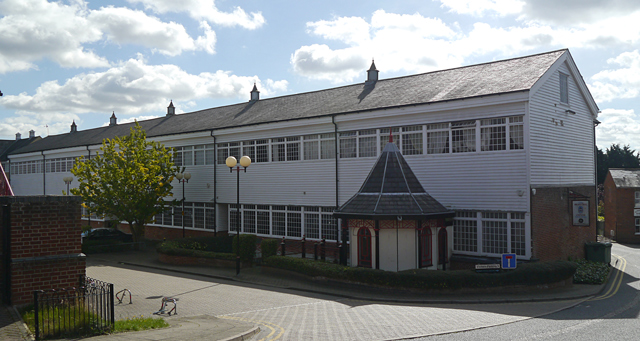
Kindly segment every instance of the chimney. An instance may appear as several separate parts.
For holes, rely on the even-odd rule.
[[[18,133],[16,133],[16,140],[20,140],[21,139],[21,135],[18,131]]]
[[[171,99],[169,106],[167,108],[167,117],[170,116],[174,116],[175,114],[175,108]]]
[[[259,99],[259,93],[260,93],[257,88],[256,83],[254,83],[254,86],[251,92],[250,91],[251,96],[251,100],[249,101],[258,101]]]
[[[369,70],[367,70],[367,79],[366,83],[375,82],[378,80],[378,75],[379,71],[376,68],[374,61],[372,59],[372,63]]]
[[[77,125],[75,123],[75,119],[72,123],[70,133],[78,132],[77,131]]]
[[[115,115],[115,112],[113,112],[111,118],[110,116],[110,121],[109,126],[113,126],[117,125],[117,119]]]
[[[35,132],[34,130],[30,130],[29,132],[29,136],[30,140],[31,138],[35,138]]]

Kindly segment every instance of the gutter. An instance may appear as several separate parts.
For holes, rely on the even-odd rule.
[[[339,179],[338,175],[339,175],[338,171],[339,167],[338,166],[339,159],[338,138],[338,127],[335,121],[335,115],[331,116],[332,120],[332,124],[334,125],[334,137],[335,159],[335,209],[338,210],[339,206]],[[338,222],[336,222],[336,241],[340,240],[340,228],[341,224]]]
[[[212,129],[211,132],[211,137],[213,138],[214,142],[214,160],[213,165],[214,185],[213,183],[214,191],[214,227],[213,225],[214,231],[214,236],[217,236],[217,221],[218,217],[217,212],[217,140],[215,135],[214,137],[214,129]]]
[[[42,159],[43,180],[43,195],[46,195],[46,164],[44,151],[41,151]]]

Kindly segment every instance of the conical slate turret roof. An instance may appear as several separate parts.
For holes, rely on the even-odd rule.
[[[389,142],[383,150],[379,158],[360,189],[351,199],[334,212],[334,216],[341,218],[372,219],[395,219],[400,216],[404,219],[412,219],[446,217],[453,216],[454,212],[446,208],[427,193],[394,143]]]

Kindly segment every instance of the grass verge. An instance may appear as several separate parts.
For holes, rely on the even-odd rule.
[[[157,329],[169,327],[169,325],[164,319],[160,318],[156,318],[140,316],[141,317],[134,317],[116,321],[115,322],[113,333],[127,332],[134,331],[139,331],[153,329]]]

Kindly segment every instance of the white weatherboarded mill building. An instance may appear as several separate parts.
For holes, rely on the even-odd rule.
[[[241,231],[264,237],[336,241],[343,238],[333,211],[357,193],[388,141],[391,128],[394,142],[428,194],[456,215],[447,230],[448,255],[454,266],[515,252],[520,260],[582,257],[584,242],[595,240],[595,126],[598,109],[567,49],[523,57],[390,79],[378,79],[378,72],[373,64],[364,83],[261,100],[255,87],[248,102],[176,115],[172,102],[165,117],[139,122],[150,138],[176,149],[176,162],[193,175],[185,187],[187,213],[184,222],[189,235],[235,230],[236,176],[223,164],[228,156],[250,155],[253,163],[240,178]],[[114,114],[110,126],[49,136],[11,154],[8,167],[13,188],[17,195],[59,194],[66,188],[63,181],[76,157],[94,155],[104,138],[128,134],[132,124],[117,124]],[[156,223],[147,229],[148,238],[161,238],[181,235],[182,217],[168,212],[156,217]],[[577,200],[590,202],[587,225],[572,225],[570,203]],[[416,256],[415,267],[438,268],[438,257],[434,247],[431,263],[420,263]],[[174,185],[174,198],[182,198],[182,186]],[[432,226],[431,235],[437,235],[437,226]]]

